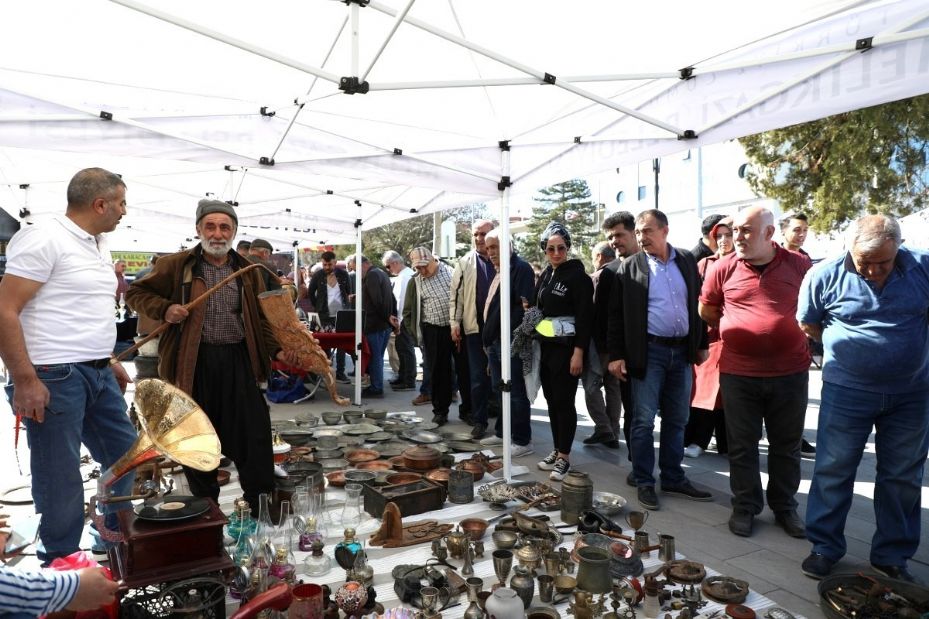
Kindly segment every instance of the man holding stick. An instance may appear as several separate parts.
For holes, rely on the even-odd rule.
[[[236,234],[238,221],[233,207],[222,201],[204,199],[199,202],[196,213],[196,229],[201,242],[197,247],[160,258],[149,276],[132,284],[126,302],[138,313],[151,319],[162,319],[171,325],[161,336],[159,344],[159,375],[193,397],[209,417],[221,441],[223,453],[236,464],[245,500],[257,511],[259,493],[274,491],[274,473],[269,408],[257,385],[269,376],[269,360],[272,355],[286,363],[293,361],[282,352],[256,298],[265,288],[260,266],[250,269],[224,284],[202,304],[188,309],[184,305],[252,263],[233,250],[232,240]],[[204,472],[184,467],[191,493],[196,496],[218,499],[219,487],[216,470]]]

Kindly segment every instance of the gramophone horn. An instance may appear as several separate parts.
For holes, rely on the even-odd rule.
[[[142,432],[130,450],[99,477],[96,499],[102,502],[108,494],[108,489],[115,481],[143,463],[162,455],[183,465],[203,471],[217,469],[221,456],[221,445],[214,429],[206,414],[191,397],[172,385],[158,379],[148,379],[137,382],[134,400]],[[102,537],[111,541],[121,540],[120,534],[105,529],[101,517],[94,508],[92,514]]]

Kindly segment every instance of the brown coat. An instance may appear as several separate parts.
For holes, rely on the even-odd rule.
[[[159,259],[151,273],[143,279],[133,282],[127,294],[127,304],[140,315],[160,321],[171,304],[187,304],[206,291],[207,287],[197,267],[203,249],[199,245],[194,249],[182,251]],[[159,376],[189,394],[192,388],[206,307],[205,303],[191,311],[187,319],[177,325],[173,325],[161,335],[159,343]],[[242,298],[242,318],[253,374],[258,382],[266,380],[270,372],[270,359],[280,348],[260,308],[257,295],[265,290],[263,279],[258,270],[251,270],[237,279]],[[229,253],[233,269],[238,270],[251,264],[234,252]]]

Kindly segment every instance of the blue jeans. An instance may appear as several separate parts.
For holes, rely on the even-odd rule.
[[[661,485],[678,486],[686,480],[681,464],[683,457],[683,436],[689,413],[689,403],[692,386],[692,370],[687,358],[686,346],[666,346],[649,341],[648,347],[646,373],[644,379],[630,378],[633,407],[633,415],[629,445],[632,458],[634,476],[637,486],[655,486],[653,472],[655,460],[654,447],[654,422],[660,408],[661,420],[659,459]]]
[[[110,368],[96,369],[88,365],[75,363],[36,366],[37,375],[49,390],[50,397],[43,424],[27,418],[25,425],[31,457],[32,494],[36,512],[41,514],[39,529],[41,543],[37,550],[37,557],[45,563],[78,551],[84,524],[84,491],[80,468],[80,454],[81,442],[87,447],[92,457],[105,471],[130,449],[138,436],[126,413],[127,405]],[[134,476],[130,471],[109,488],[112,496],[127,496],[132,490]],[[118,531],[115,511],[129,507],[128,502],[105,505],[106,527]],[[6,390],[11,403],[15,385],[7,385]]]
[[[509,395],[511,403],[511,438],[513,444],[523,446],[531,443],[530,404],[527,394],[523,373],[522,359],[518,356],[511,356],[511,390]],[[485,349],[491,374],[490,380],[495,398],[501,398],[504,393],[500,391],[501,373],[501,351],[499,342],[495,342],[491,347]],[[495,428],[495,435],[502,438],[502,428],[503,420],[502,414],[497,417]]]
[[[806,512],[807,536],[813,545],[812,550],[834,560],[841,558],[846,552],[844,528],[852,500],[856,471],[871,431],[875,428],[876,472],[873,503],[876,527],[872,540],[870,561],[880,565],[902,566],[916,553],[920,540],[921,487],[929,440],[929,389],[901,395],[859,390],[823,382],[817,437],[815,467]]]
[[[487,425],[488,419],[488,409],[489,397],[492,392],[491,379],[487,372],[488,364],[488,358],[483,346],[481,333],[463,335],[467,349],[470,378],[471,408],[470,414],[473,422]],[[497,365],[499,370],[499,361]]]
[[[383,378],[384,356],[391,331],[389,328],[383,330],[364,334],[367,339],[371,355],[368,365],[367,372],[370,378],[370,390],[377,392],[383,392]]]

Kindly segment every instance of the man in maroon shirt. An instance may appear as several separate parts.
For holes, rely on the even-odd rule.
[[[795,496],[800,480],[800,444],[807,404],[809,355],[806,337],[795,320],[800,284],[810,265],[809,260],[772,242],[775,231],[773,215],[766,209],[755,207],[740,212],[734,217],[733,230],[736,251],[721,259],[707,275],[700,298],[700,315],[709,324],[719,326],[723,347],[720,362],[720,385],[727,417],[732,505],[729,528],[735,535],[751,536],[754,516],[761,513],[764,503],[760,474],[758,445],[764,424],[769,442],[767,500],[778,524],[791,536],[805,538],[804,524],[797,514]]]

